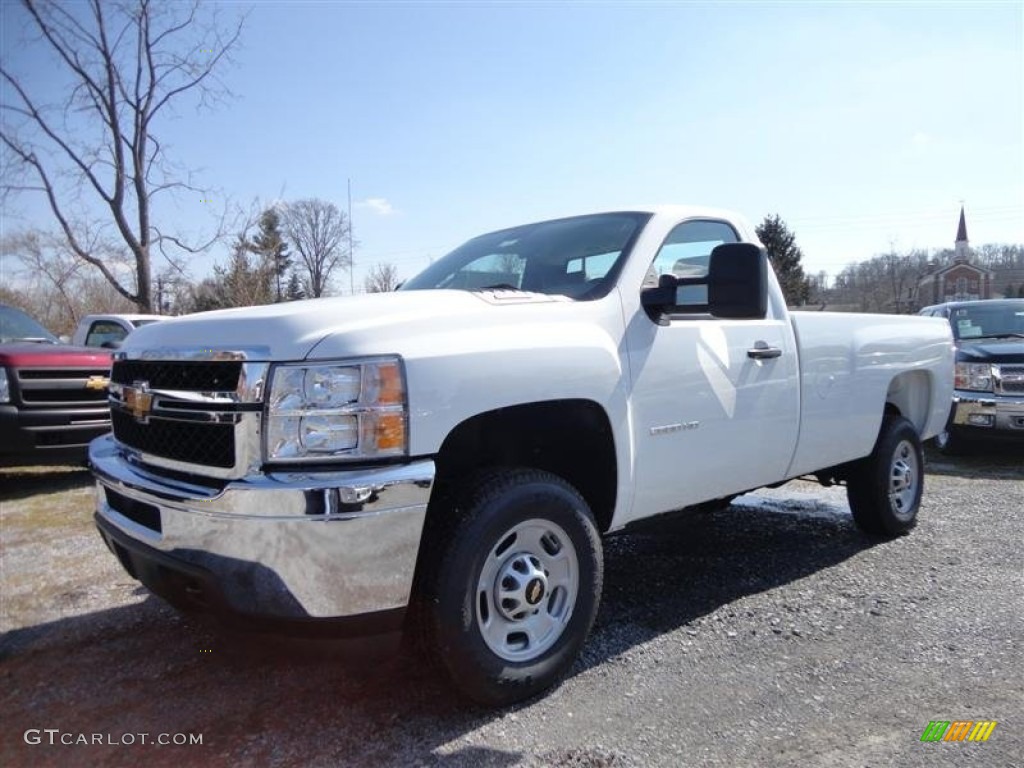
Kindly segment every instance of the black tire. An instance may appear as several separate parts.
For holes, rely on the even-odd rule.
[[[554,685],[571,667],[593,624],[601,597],[603,560],[599,535],[588,505],[576,490],[554,474],[530,469],[502,469],[476,478],[459,494],[445,521],[432,521],[431,550],[425,552],[418,597],[425,649],[459,692],[472,701],[490,706],[508,705],[531,697]]]
[[[912,424],[902,416],[886,415],[872,453],[854,464],[847,479],[847,496],[855,523],[864,531],[872,535],[894,536],[909,532],[915,525],[923,491],[924,461],[920,438]]]
[[[967,447],[963,438],[957,436],[948,424],[942,431],[934,437],[934,444],[937,450],[942,454],[948,456],[959,456],[964,455],[967,451]]]

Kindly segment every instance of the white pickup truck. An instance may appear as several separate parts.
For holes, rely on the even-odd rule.
[[[411,632],[463,694],[482,703],[503,704],[527,698],[553,684],[571,665],[595,620],[602,588],[601,535],[640,520],[810,474],[824,483],[846,483],[853,520],[871,535],[899,535],[914,526],[923,488],[921,441],[943,430],[952,399],[953,349],[948,323],[936,318],[788,312],[765,255],[748,223],[730,212],[692,207],[665,207],[588,215],[521,226],[476,237],[392,293],[308,301],[200,314],[144,327],[131,334],[115,357],[110,394],[114,435],[93,441],[90,456],[98,483],[97,526],[127,571],[176,606],[230,616],[254,625],[325,626],[344,635]]]

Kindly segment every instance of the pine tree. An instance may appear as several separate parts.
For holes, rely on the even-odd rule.
[[[765,247],[769,259],[778,278],[788,305],[795,306],[806,304],[810,293],[810,287],[801,265],[802,253],[795,241],[795,234],[789,230],[778,214],[765,218],[754,230]]]
[[[289,301],[300,300],[306,298],[306,295],[300,279],[296,271],[293,270],[290,274],[287,286],[285,291],[284,300]]]
[[[251,258],[252,242],[243,235],[239,235],[234,244],[231,258],[226,266],[214,265],[215,302],[221,307],[239,307],[273,303],[273,290],[271,286],[272,264],[261,258]]]
[[[1007,298],[1011,298],[1015,296],[1015,290],[1011,282],[1007,284],[1004,290],[1004,296]]]
[[[250,251],[259,257],[262,266],[268,274],[272,276],[274,283],[274,290],[273,294],[278,302],[282,301],[282,280],[288,272],[292,265],[292,260],[288,250],[288,246],[280,230],[280,216],[274,208],[269,208],[261,214],[259,222],[259,231],[252,239],[249,246]]]

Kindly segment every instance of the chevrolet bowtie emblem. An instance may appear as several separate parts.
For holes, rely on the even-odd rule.
[[[152,406],[153,396],[148,390],[148,383],[144,381],[136,381],[133,386],[123,388],[123,401],[125,406],[133,415],[138,422],[145,423],[151,411]]]
[[[85,386],[87,389],[96,390],[102,390],[106,389],[110,381],[108,377],[100,375],[92,375],[86,381]]]

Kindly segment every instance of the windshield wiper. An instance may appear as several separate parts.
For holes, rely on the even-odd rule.
[[[1004,332],[1006,333],[990,334],[985,334],[980,336],[970,337],[974,339],[988,339],[1011,338],[1024,338],[1024,333],[1016,332]]]

